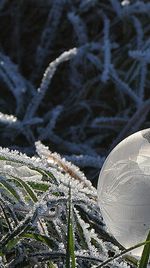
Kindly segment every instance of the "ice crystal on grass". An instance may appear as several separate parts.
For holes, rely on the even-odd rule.
[[[23,249],[26,244],[26,261],[30,266],[32,262],[31,256],[34,256],[35,262],[39,265],[47,264],[46,254],[48,253],[52,262],[54,258],[56,264],[60,263],[60,258],[64,265],[66,256],[67,209],[68,191],[70,184],[72,191],[72,204],[74,216],[75,254],[76,258],[76,262],[80,264],[80,267],[90,267],[91,264],[97,264],[103,260],[108,256],[108,250],[117,251],[112,242],[104,241],[108,234],[103,226],[101,215],[97,205],[97,199],[96,190],[91,185],[84,175],[77,167],[63,159],[55,153],[51,153],[47,148],[38,142],[36,145],[38,153],[41,158],[30,158],[24,155],[5,149],[0,149],[0,180],[1,188],[10,193],[10,198],[7,199],[3,191],[1,191],[0,202],[6,213],[1,215],[2,220],[0,224],[1,232],[0,236],[1,244],[0,250],[2,255],[2,259],[5,265],[7,258],[7,263],[11,266],[16,264],[21,266],[24,265],[24,250],[20,254],[20,259],[16,255],[16,248],[20,247]],[[94,227],[95,216],[100,222],[102,233]],[[83,212],[88,215],[88,217],[83,217]],[[11,250],[11,259],[9,256],[9,250]],[[122,265],[117,267],[124,267],[125,260]]]

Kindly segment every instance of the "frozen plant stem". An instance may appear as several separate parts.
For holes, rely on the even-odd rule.
[[[67,237],[67,242],[66,259],[66,268],[74,268],[76,267],[75,254],[74,242],[73,225],[73,221],[72,216],[73,218],[72,208],[71,191],[71,185],[69,185],[69,197],[68,204],[69,208],[68,213],[68,220]]]
[[[25,120],[32,118],[36,112],[44,97],[50,84],[53,77],[59,65],[64,62],[69,60],[74,57],[77,53],[77,48],[73,48],[68,51],[63,53],[55,60],[49,64],[43,76],[40,87],[38,88],[37,92],[31,101],[27,109],[24,119]]]

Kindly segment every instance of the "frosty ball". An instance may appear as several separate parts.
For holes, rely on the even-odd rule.
[[[126,248],[130,247],[140,242],[145,241],[150,229],[150,129],[147,129],[140,131],[133,134],[122,141],[112,150],[105,161],[100,173],[97,192],[98,192],[98,201],[104,221],[109,231],[116,239],[120,244]],[[133,255],[141,256],[143,246],[132,251]]]

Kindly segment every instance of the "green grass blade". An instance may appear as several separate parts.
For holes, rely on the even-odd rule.
[[[55,264],[51,261],[50,260],[47,264],[47,267],[50,268],[56,268]]]
[[[117,254],[114,256],[109,258],[105,261],[100,264],[101,265],[96,266],[96,268],[99,268],[107,266],[105,265],[116,259],[120,257],[124,257],[122,256],[133,250],[144,245],[150,245],[150,240],[147,240],[141,243],[139,243],[127,249],[122,250],[122,252],[118,254]],[[142,268],[144,268],[143,266]]]
[[[147,266],[150,254],[150,243],[146,244],[145,244],[142,254],[141,259],[139,263],[138,268],[146,268]],[[146,241],[149,241],[150,239],[150,231],[149,231]]]
[[[2,205],[4,205],[0,197],[0,207],[3,213],[5,219],[10,232],[12,231],[11,223],[10,222],[6,212],[5,211],[5,207]],[[2,203],[2,204],[1,205],[1,203]]]
[[[19,195],[13,186],[8,182],[6,180],[4,177],[0,177],[0,183],[2,186],[2,188],[3,186],[5,190],[6,190],[11,194],[19,201],[20,201],[20,196]]]
[[[54,241],[48,237],[43,235],[41,235],[37,233],[29,233],[31,232],[27,233],[26,232],[24,233],[23,233],[17,237],[12,238],[7,244],[6,248],[8,249],[6,250],[10,250],[15,247],[18,242],[19,242],[24,238],[32,239],[47,245],[50,249],[53,247]]]
[[[68,221],[68,226],[67,239],[67,243],[66,260],[66,268],[75,268],[76,266],[75,256],[74,241],[73,229],[72,216],[72,210],[71,193],[71,188],[69,185],[69,204]]]
[[[27,183],[21,179],[17,177],[11,176],[13,179],[14,180],[15,180],[21,185],[32,200],[36,203],[38,201],[38,197],[37,199],[36,195],[32,189],[28,184],[29,183]]]
[[[30,185],[33,190],[45,192],[48,190],[50,186],[47,184],[34,182],[30,181],[32,182],[28,181],[28,185]]]
[[[8,251],[14,249],[12,248],[16,248],[14,247],[18,244],[17,243],[21,241],[20,237],[17,237],[13,238],[9,241],[5,247],[6,250]]]
[[[24,238],[28,238],[33,239],[39,242],[41,242],[45,244],[51,249],[53,247],[54,241],[48,237],[46,236],[35,233],[22,233],[20,237]]]

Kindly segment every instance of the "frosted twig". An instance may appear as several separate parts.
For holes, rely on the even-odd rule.
[[[78,166],[83,168],[84,167],[90,167],[99,168],[97,169],[101,168],[105,159],[105,157],[99,157],[101,156],[96,157],[87,155],[72,155],[70,156],[66,155],[64,156],[66,160],[71,162]]]
[[[46,138],[55,144],[60,146],[58,147],[60,148],[67,151],[72,153],[73,154],[85,154],[94,155],[96,156],[97,154],[93,148],[87,144],[82,143],[78,143],[67,141],[62,138],[54,133],[53,131],[49,131],[49,137]],[[42,141],[43,139],[44,134],[42,133],[39,137],[38,139]]]
[[[57,58],[52,62],[49,64],[44,74],[39,88],[36,94],[31,101],[27,109],[24,119],[25,120],[33,117],[42,101],[50,84],[53,77],[57,69],[60,64],[71,59],[76,55],[78,50],[75,48],[71,49],[70,50],[63,53]]]
[[[43,63],[47,56],[50,52],[50,50],[53,46],[54,45],[54,41],[57,31],[57,29],[59,25],[63,10],[66,0],[53,0],[52,2],[52,6],[49,13],[46,23],[45,27],[42,33],[40,42],[38,46],[36,54],[36,58],[35,60],[38,67],[39,70],[42,67]],[[38,70],[37,70],[38,72],[40,71]]]
[[[79,56],[81,57],[77,57],[73,59],[70,65],[70,73],[69,78],[71,85],[75,91],[78,90],[78,92],[81,92],[82,88],[83,80],[83,76],[81,72],[79,71],[79,67],[81,64],[82,59],[83,59],[82,55]],[[74,90],[72,94],[74,99],[75,96],[74,92]],[[71,97],[70,95],[68,102],[69,100],[70,102]]]
[[[129,56],[134,59],[141,61],[145,61],[145,63],[150,63],[150,49],[148,48],[149,49],[141,50],[132,50],[134,51],[130,50],[129,52]]]
[[[117,116],[113,117],[96,117],[93,121],[91,125],[92,128],[97,127],[104,128],[102,127],[113,125],[114,127],[118,125],[125,125],[123,124],[127,123],[128,119],[126,118],[121,117]]]
[[[109,72],[111,61],[111,49],[109,37],[110,24],[110,20],[105,16],[107,15],[103,15],[104,25],[103,34],[104,32],[104,46],[103,44],[104,48],[104,68],[101,78],[103,82],[106,82],[108,80],[109,76]]]
[[[128,8],[128,16],[131,15],[136,14],[140,14],[144,13],[145,14],[149,14],[150,10],[150,3],[147,2],[146,4],[144,1],[139,1],[141,0],[137,1],[136,1],[131,4],[130,3],[130,8]],[[125,10],[124,10],[123,11],[127,11]],[[124,12],[123,13],[124,16]],[[112,1],[113,3],[113,0]]]
[[[86,27],[84,23],[78,14],[74,14],[76,13],[74,12],[73,11],[68,13],[68,18],[72,24],[76,35],[78,39],[78,43],[80,46],[83,45],[88,42],[88,39]]]
[[[144,93],[145,93],[144,91],[146,83],[147,69],[147,65],[143,60],[140,65],[141,69],[140,76],[139,88],[138,93],[139,96],[143,101],[144,97]]]
[[[13,95],[15,97],[17,106],[16,111],[17,115],[21,111],[23,103],[23,98],[25,93],[27,89],[27,85],[24,78],[23,78],[19,72],[18,73],[17,67],[11,60],[10,58],[5,55],[1,53],[0,54],[0,76],[4,82],[6,84]]]
[[[122,10],[121,3],[120,2],[122,1],[114,0],[110,0],[112,6],[119,18],[120,17],[122,16]]]
[[[79,9],[84,12],[86,12],[91,9],[91,8],[97,4],[98,0],[81,0],[80,3]]]
[[[142,25],[139,19],[135,16],[133,16],[133,22],[137,35],[137,49],[140,49],[142,45],[143,39],[144,34],[143,31]]]
[[[134,92],[128,85],[128,84],[121,80],[118,75],[117,72],[113,66],[112,65],[110,74],[112,78],[113,78],[115,82],[118,86],[118,89],[123,91],[123,93],[127,95],[134,101],[137,106],[141,105],[142,101]]]
[[[54,107],[50,113],[50,119],[48,123],[45,128],[44,127],[41,131],[40,138],[43,140],[50,138],[49,137],[50,132],[53,131],[57,122],[57,120],[59,116],[62,112],[63,110],[63,106],[59,105],[55,107]]]

